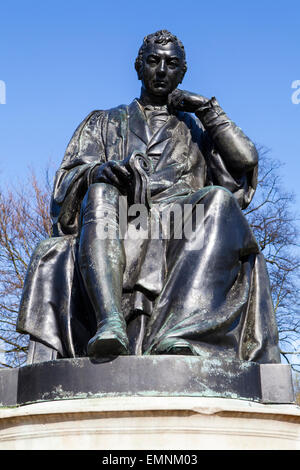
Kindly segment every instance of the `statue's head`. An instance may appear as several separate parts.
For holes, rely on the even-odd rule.
[[[169,95],[182,81],[187,69],[185,52],[184,47],[180,40],[175,36],[166,30],[161,30],[145,37],[135,62],[135,68],[139,78],[142,82],[144,88],[152,94],[160,96]]]

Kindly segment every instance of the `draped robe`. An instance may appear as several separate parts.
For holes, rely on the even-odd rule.
[[[95,332],[95,316],[84,289],[77,261],[78,239],[80,235],[80,209],[83,198],[91,184],[93,169],[110,160],[122,160],[136,150],[146,153],[153,163],[153,171],[150,178],[152,210],[163,211],[175,204],[180,206],[204,204],[204,218],[196,230],[195,245],[186,249],[186,240],[170,239],[124,240],[126,263],[124,275],[124,312],[132,345],[132,354],[159,354],[172,353],[173,346],[177,345],[177,353],[201,355],[207,351],[225,351],[228,356],[244,360],[262,362],[279,362],[278,337],[265,262],[242,211],[250,203],[256,188],[257,165],[235,167],[230,160],[230,151],[255,155],[255,146],[226,115],[214,98],[196,114],[201,120],[183,112],[171,113],[169,118],[153,136],[140,103],[136,99],[128,106],[123,105],[107,111],[93,111],[77,128],[68,146],[60,168],[56,175],[51,205],[51,214],[53,222],[53,237],[40,243],[32,256],[25,281],[17,329],[57,351],[61,357],[73,357],[85,354],[87,342]],[[143,321],[137,333],[135,323],[137,317]],[[199,240],[205,241],[200,247]]]

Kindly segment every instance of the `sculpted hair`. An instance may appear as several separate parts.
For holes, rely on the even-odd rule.
[[[183,62],[181,80],[182,80],[187,70],[186,56],[184,47],[181,41],[173,34],[166,30],[160,30],[156,32],[148,35],[144,37],[143,43],[139,50],[138,55],[135,61],[135,69],[138,74],[138,78],[141,79],[141,73],[143,65],[143,56],[146,48],[150,43],[154,44],[155,43],[165,45],[170,42],[174,43],[181,49],[183,56]]]

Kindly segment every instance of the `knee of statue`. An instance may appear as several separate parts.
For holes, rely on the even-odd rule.
[[[105,183],[94,183],[88,189],[82,202],[81,209],[81,222],[86,223],[103,217],[109,218],[118,214],[119,206],[119,199],[121,194],[117,188],[109,184]]]
[[[212,186],[207,196],[212,200],[214,205],[234,205],[238,206],[236,199],[232,193],[227,189],[223,187],[219,186]]]
[[[90,204],[94,205],[101,204],[102,201],[112,205],[115,205],[119,203],[119,198],[121,194],[117,188],[110,184],[101,182],[99,183],[95,183],[89,186],[82,203],[83,205]]]

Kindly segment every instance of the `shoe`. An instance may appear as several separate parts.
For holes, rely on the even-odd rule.
[[[193,349],[191,344],[187,341],[183,339],[174,337],[167,337],[157,344],[152,345],[144,354],[147,355],[194,355]]]
[[[122,355],[129,355],[129,343],[125,328],[125,322],[119,315],[111,318],[102,323],[95,334],[88,343],[87,350],[88,356],[93,357],[117,356]]]

